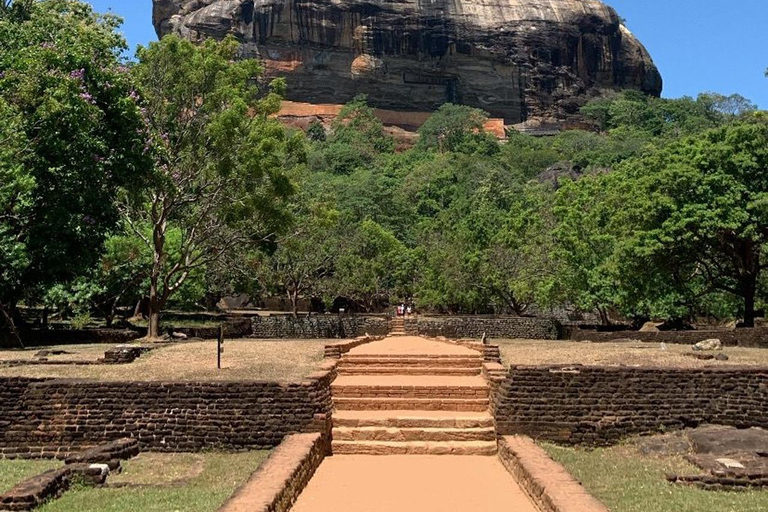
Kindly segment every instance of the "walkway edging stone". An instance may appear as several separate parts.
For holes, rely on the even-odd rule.
[[[218,512],[288,512],[304,489],[327,454],[328,445],[322,434],[318,433],[289,435],[253,474],[223,505]]]
[[[609,512],[605,506],[586,491],[580,483],[558,463],[551,459],[543,449],[536,445],[532,439],[524,436],[504,436],[499,439],[499,457],[502,463],[543,512]]]
[[[369,336],[365,335],[351,340],[347,340],[326,344],[324,348],[324,357],[327,359],[340,359],[342,355],[348,352],[352,349],[364,344],[384,339],[384,336]]]

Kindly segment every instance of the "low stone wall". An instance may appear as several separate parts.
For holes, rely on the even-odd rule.
[[[256,317],[252,318],[252,337],[266,339],[319,339],[342,338],[354,338],[368,334],[374,336],[389,334],[390,328],[389,320],[382,316],[366,316],[350,315],[346,316],[330,315],[318,315],[308,317],[278,316]]]
[[[65,459],[65,464],[69,465],[74,464],[106,464],[113,471],[120,467],[120,461],[128,460],[139,455],[140,451],[138,441],[135,439],[123,438],[88,449],[71,455]]]
[[[144,354],[154,350],[158,346],[138,345],[119,345],[106,351],[104,358],[100,360],[100,363],[105,364],[110,364],[114,365],[121,364],[128,364],[133,362]],[[162,344],[156,344],[159,346]]]
[[[710,423],[744,428],[754,426],[768,428],[768,368],[703,368],[693,369],[557,366],[517,366],[509,369],[505,377],[492,386],[493,409],[499,435],[521,434],[567,444],[610,445],[630,436],[656,433]]]
[[[252,322],[250,318],[235,318],[233,319],[228,319],[222,323],[224,324],[224,334],[225,338],[240,338],[250,336],[252,332]],[[172,332],[183,334],[190,338],[213,339],[217,339],[219,335],[220,329],[219,325],[212,327],[173,327]]]
[[[504,466],[538,506],[542,512],[608,512],[607,508],[584,489],[582,485],[559,464],[553,460],[529,438],[520,436],[509,436],[499,438],[499,458]]]
[[[413,319],[407,319],[405,323],[406,334],[434,337],[442,336],[455,339],[462,338],[480,338],[485,334],[490,339],[512,338],[535,339],[558,339],[560,332],[560,324],[553,319],[541,318],[517,317],[461,316],[456,317],[423,316]]]
[[[107,477],[107,471],[102,467],[85,464],[71,464],[58,469],[53,469],[21,482],[13,488],[0,496],[0,511],[30,511],[53,499],[60,497],[75,481],[94,486],[103,484]]]
[[[329,363],[324,371],[318,372],[304,382],[288,384],[268,382],[104,382],[45,379],[0,378],[0,458],[64,458],[74,451],[126,437],[138,439],[140,450],[165,451],[198,451],[208,449],[240,450],[245,449],[266,449],[275,447],[290,433],[325,430],[326,417],[331,413],[330,383],[336,376],[335,365]]]
[[[24,334],[24,345],[28,347],[82,344],[114,344],[130,342],[146,335],[146,330],[114,329],[50,329],[46,330],[34,329]],[[12,342],[0,337],[0,348],[18,348],[18,345]]]
[[[757,328],[747,328],[731,330],[705,330],[648,332],[632,331],[600,332],[593,330],[573,328],[567,333],[567,337],[577,341],[608,342],[631,339],[646,342],[692,345],[707,339],[720,339],[725,346],[733,346],[753,348],[768,348],[768,328],[761,327]]]
[[[287,437],[245,484],[239,488],[227,502],[220,508],[218,512],[288,512],[310,480],[328,452],[328,444],[321,434],[299,434]]]
[[[355,339],[330,343],[325,345],[324,350],[324,357],[327,359],[340,359],[342,355],[359,346],[375,341],[383,339],[383,336],[362,336]]]

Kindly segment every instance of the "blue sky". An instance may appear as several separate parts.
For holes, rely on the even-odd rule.
[[[607,0],[627,21],[629,27],[648,48],[665,79],[664,96],[673,98],[685,95],[696,96],[699,92],[713,91],[725,94],[738,93],[754,101],[763,109],[768,109],[768,81],[764,74],[768,64],[768,0],[626,0]],[[91,4],[99,11],[112,10],[126,19],[123,30],[132,47],[156,39],[151,20],[152,0],[91,0]]]

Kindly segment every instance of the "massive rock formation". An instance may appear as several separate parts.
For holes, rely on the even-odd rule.
[[[631,88],[659,96],[662,86],[660,75],[647,51],[623,24],[614,9],[596,0],[154,0],[154,24],[159,35],[176,33],[196,41],[207,37],[222,38],[231,32],[244,43],[244,56],[263,59],[270,74],[288,76],[289,99],[315,103],[344,103],[358,93],[366,93],[374,106],[396,110],[429,111],[448,101],[478,106],[512,124],[532,118],[568,119],[590,98],[613,89]]]

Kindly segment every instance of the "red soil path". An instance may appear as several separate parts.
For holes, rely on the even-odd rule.
[[[538,510],[496,457],[470,456],[459,457],[443,456],[392,456],[339,455],[326,458],[294,506],[291,512],[523,512],[534,512]]]

